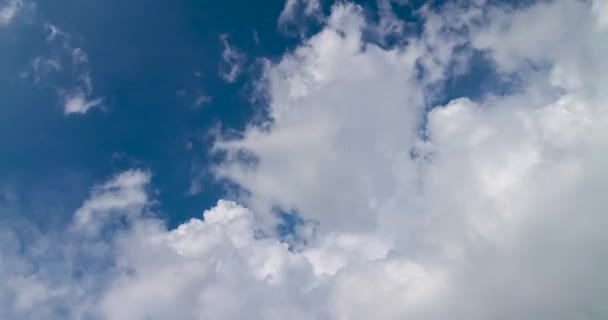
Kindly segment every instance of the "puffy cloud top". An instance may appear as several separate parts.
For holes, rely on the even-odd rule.
[[[453,5],[420,11],[425,20],[424,31],[388,48],[381,40],[366,41],[368,30],[383,30],[366,19],[362,8],[348,3],[335,4],[322,30],[274,63],[268,61],[260,84],[268,100],[269,122],[250,125],[238,139],[218,139],[214,148],[226,158],[215,170],[217,176],[231,181],[247,192],[236,202],[220,200],[214,208],[170,231],[154,214],[149,171],[128,170],[93,188],[91,195],[76,212],[70,229],[63,235],[41,235],[24,240],[2,227],[0,253],[0,317],[4,319],[311,319],[343,320],[370,319],[603,319],[607,317],[608,281],[603,272],[608,262],[607,208],[608,160],[607,49],[606,7],[601,1],[589,2],[560,0],[533,4],[517,9],[477,2],[464,6]],[[455,64],[465,73],[470,57],[466,52],[484,53],[502,76],[516,78],[518,91],[475,99],[459,98],[437,106],[433,95],[454,75]],[[291,246],[271,231],[277,224],[277,211],[299,214],[303,221]]]

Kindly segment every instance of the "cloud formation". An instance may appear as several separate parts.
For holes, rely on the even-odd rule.
[[[93,85],[93,81],[90,74],[89,59],[87,54],[83,48],[74,44],[75,41],[73,36],[51,23],[45,23],[44,28],[48,49],[48,53],[39,55],[33,59],[29,69],[20,75],[24,78],[31,78],[35,83],[39,83],[43,80],[53,84],[62,103],[63,109],[65,115],[76,114],[84,114],[94,108],[102,108],[103,98],[95,97]],[[69,81],[66,83],[49,80],[54,76],[67,72]]]
[[[286,0],[283,9],[280,14],[278,20],[278,27],[284,32],[289,34],[295,32],[299,33],[298,35],[303,36],[306,29],[306,25],[309,20],[316,21],[321,21],[323,18],[323,14],[322,5],[320,0]]]
[[[448,315],[474,319],[523,317],[545,319],[578,316],[595,319],[606,313],[597,297],[605,295],[608,285],[601,278],[601,262],[595,257],[606,249],[607,240],[601,231],[606,222],[601,213],[608,207],[600,194],[607,177],[600,164],[605,157],[607,127],[605,76],[606,30],[603,26],[604,13],[596,9],[599,2],[544,1],[521,9],[480,4],[463,6],[449,5],[438,11],[426,10],[423,36],[410,38],[407,45],[386,49],[362,41],[361,32],[369,28],[356,5],[335,5],[326,28],[279,62],[268,66],[265,78],[268,90],[270,123],[249,127],[241,139],[219,141],[216,146],[229,160],[217,168],[217,176],[230,179],[245,189],[244,203],[274,223],[275,210],[298,213],[302,218],[317,221],[319,235],[346,232],[388,235],[395,244],[393,254],[401,259],[413,259],[441,287],[423,302],[408,307],[405,298],[387,308],[395,313],[387,318],[445,319]],[[488,96],[475,102],[462,97],[426,112],[433,91],[464,61],[456,49],[464,45],[492,60],[500,75],[516,79],[518,91],[506,96]],[[337,319],[358,319],[361,301],[348,305]],[[388,295],[406,297],[408,289]],[[573,22],[568,27],[560,23],[566,19]],[[492,295],[502,298],[490,300],[483,298]],[[588,276],[581,280],[581,269]]]
[[[246,58],[245,54],[240,51],[228,42],[228,35],[224,34],[220,36],[220,38],[223,47],[222,56],[221,54],[222,59],[221,63],[219,67],[219,74],[222,79],[228,83],[232,83],[236,81],[239,77],[243,71],[243,69]]]
[[[608,157],[608,78],[606,13],[601,3],[562,1],[542,2],[518,9],[480,3],[424,11],[425,27],[421,35],[387,48],[364,41],[364,31],[378,27],[365,19],[362,8],[348,3],[335,4],[324,28],[276,63],[268,63],[261,83],[268,98],[269,122],[253,124],[237,139],[218,139],[215,149],[227,158],[214,172],[245,190],[239,203],[222,200],[212,209],[170,231],[156,216],[150,172],[139,170],[125,171],[96,186],[80,208],[66,234],[22,237],[13,229],[2,228],[0,254],[0,317],[4,319],[334,319],[603,319],[607,317],[608,280],[604,276],[608,246],[605,161]],[[464,97],[433,106],[434,94],[457,69],[465,73],[469,56],[458,53],[462,45],[487,56],[502,76],[515,79],[518,90],[505,96],[489,95],[475,100]],[[306,222],[297,228],[298,240],[289,245],[272,231],[278,222],[277,211],[297,214]],[[568,27],[561,23],[567,16],[573,23]]]
[[[33,5],[23,0],[6,0],[1,2],[0,3],[0,26],[6,26],[10,24],[20,15],[25,11],[33,9]]]

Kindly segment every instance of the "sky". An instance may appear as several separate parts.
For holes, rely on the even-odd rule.
[[[608,279],[604,270],[608,262],[608,103],[608,2],[601,0],[382,0],[154,1],[0,0],[0,319],[317,319],[321,320],[396,319],[486,319],[593,320],[608,319]]]

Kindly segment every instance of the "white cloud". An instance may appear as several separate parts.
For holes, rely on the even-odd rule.
[[[213,101],[213,97],[209,95],[203,94],[195,98],[193,105],[196,108],[201,107],[212,102]]]
[[[228,160],[216,172],[247,189],[251,195],[240,199],[247,207],[223,200],[204,213],[204,219],[193,219],[170,231],[152,214],[154,198],[149,192],[150,173],[136,170],[125,172],[94,188],[89,199],[77,210],[72,227],[65,235],[24,241],[6,228],[0,229],[0,316],[4,319],[92,318],[109,319],[406,319],[606,319],[608,282],[603,272],[608,262],[607,208],[608,109],[606,101],[607,48],[601,15],[590,3],[573,3],[563,0],[514,10],[469,8],[462,11],[425,12],[428,23],[420,39],[410,39],[409,45],[385,49],[361,41],[362,30],[368,27],[360,8],[345,3],[335,6],[325,29],[275,64],[268,63],[264,78],[272,121],[261,126],[251,125],[239,140],[220,140],[215,148],[227,152]],[[501,72],[526,76],[516,93],[475,100],[460,98],[427,111],[429,86],[435,86],[448,76],[454,46],[464,42],[484,51]],[[307,240],[292,249],[268,232],[277,206],[318,222],[317,232],[299,234]],[[575,18],[578,38],[563,38],[572,31],[555,23],[566,15]],[[444,41],[454,25],[467,25],[468,35],[456,31],[452,41]],[[255,156],[257,161],[242,161],[239,152]],[[545,23],[553,26],[552,32],[545,31]]]
[[[80,92],[74,92],[76,93],[71,93],[66,96],[64,102],[64,112],[66,115],[71,114],[84,114],[88,112],[92,108],[100,106],[103,100],[98,98],[98,99],[89,100],[84,93]]]
[[[62,91],[64,102],[64,114],[86,114],[90,109],[102,106],[103,98],[93,98],[93,82],[90,75],[88,54],[83,49],[72,44],[71,35],[60,29],[57,26],[46,23],[45,28],[48,32],[47,40],[51,46],[58,42],[62,45],[58,54],[67,61],[66,64],[69,64],[74,74],[74,83],[71,88]]]
[[[89,62],[88,59],[88,55],[80,48],[73,48],[71,53],[72,55],[72,59],[74,64],[86,64]]]
[[[33,83],[39,83],[42,79],[55,72],[60,72],[63,68],[60,63],[57,59],[48,57],[38,56],[31,61],[31,69],[27,71],[22,72],[20,75],[23,79],[30,78],[35,82]]]
[[[151,178],[149,173],[139,170],[127,171],[116,176],[111,180],[100,186],[94,188],[91,198],[84,203],[75,213],[73,227],[77,230],[86,230],[87,233],[95,232],[101,227],[99,223],[108,220],[107,214],[117,213],[121,214],[130,213],[135,216],[139,215],[146,206],[149,205],[149,199],[145,188],[149,183]]]
[[[361,30],[367,28],[357,8],[345,4],[335,7],[326,28],[278,63],[269,65],[266,74],[271,122],[248,128],[241,139],[218,141],[216,149],[227,153],[228,161],[217,168],[217,176],[231,179],[250,193],[241,200],[272,223],[274,208],[298,212],[303,218],[319,221],[320,237],[337,232],[366,232],[391,236],[395,243],[394,256],[415,260],[440,290],[419,306],[395,303],[383,318],[443,319],[449,317],[480,319],[503,317],[551,319],[562,315],[601,318],[607,314],[599,299],[608,289],[605,281],[595,282],[601,275],[601,263],[593,258],[608,244],[608,240],[593,222],[605,224],[602,213],[608,205],[599,193],[608,178],[599,164],[605,156],[607,121],[605,77],[606,35],[598,10],[584,2],[556,1],[543,2],[518,10],[473,6],[466,8],[450,6],[440,13],[425,11],[427,22],[421,38],[412,38],[408,46],[386,50],[361,42]],[[462,98],[425,114],[429,84],[435,84],[450,76],[448,67],[455,62],[454,47],[471,43],[471,49],[484,50],[501,72],[520,76],[521,92],[507,96],[493,96],[476,103]],[[423,122],[426,117],[426,139],[420,139],[416,131]],[[356,309],[341,318],[356,318],[364,312]],[[586,270],[584,280],[573,270]],[[241,161],[243,153],[256,160]],[[578,221],[574,231],[570,227],[573,218]],[[491,293],[501,298],[490,300],[486,298]],[[552,261],[557,271],[548,273]],[[423,78],[416,70],[424,67]]]
[[[287,0],[280,14],[278,21],[278,25],[283,31],[287,31],[287,29],[294,26],[301,32],[304,27],[302,24],[306,23],[306,20],[310,19],[318,21],[322,20],[323,17],[321,4],[321,0]]]
[[[598,22],[598,26],[603,29],[607,28],[608,26],[608,3],[604,1],[600,0],[595,0],[592,4],[593,11],[596,16],[597,16]]]
[[[6,26],[10,24],[20,15],[24,13],[24,12],[33,8],[33,5],[26,1],[22,0],[5,0],[0,2],[0,26]]]
[[[219,36],[223,46],[222,57],[222,62],[219,67],[219,76],[227,82],[232,83],[236,81],[242,73],[246,57],[243,53],[229,43],[228,36],[226,34]]]
[[[94,188],[91,196],[75,214],[73,223],[70,227],[59,232],[40,233],[31,228],[4,226],[0,227],[0,280],[0,318],[5,319],[87,319],[96,314],[95,306],[108,278],[113,272],[108,268],[114,259],[112,240],[114,236],[107,234],[117,230],[117,221],[124,218],[135,219],[143,215],[147,205],[151,204],[144,190],[151,176],[143,171],[133,170],[117,175],[104,184]]]
[[[46,41],[48,42],[52,42],[56,40],[62,40],[63,42],[69,40],[70,36],[69,34],[65,32],[57,26],[51,23],[45,23],[44,26],[45,31],[48,33],[46,37]]]
[[[31,78],[37,84],[44,80],[57,88],[58,95],[62,102],[64,114],[84,114],[94,108],[102,108],[103,98],[95,97],[94,93],[93,82],[90,73],[88,54],[81,48],[75,45],[73,36],[56,25],[49,23],[45,23],[44,27],[48,49],[48,53],[38,56],[32,60],[30,69],[20,74],[24,78]],[[56,75],[68,74],[68,83],[53,83],[58,81]]]
[[[242,140],[219,141],[216,148],[227,151],[230,161],[218,168],[217,173],[221,176],[227,176],[252,193],[250,204],[255,211],[264,212],[277,205],[286,210],[296,208],[311,218],[321,221],[321,228],[354,230],[373,228],[377,217],[372,213],[378,210],[372,203],[386,203],[399,192],[406,192],[416,179],[414,172],[415,163],[410,160],[410,151],[417,138],[416,133],[424,107],[423,89],[415,77],[417,48],[398,50],[384,50],[374,45],[361,43],[361,35],[365,22],[358,7],[345,5],[335,7],[326,28],[279,63],[268,68],[265,77],[268,93],[271,99],[269,113],[274,120],[270,132],[264,128],[250,127]],[[239,153],[243,149],[251,152],[261,159],[254,171],[248,165],[238,161]]]
[[[239,319],[245,317],[252,319],[296,319],[327,318],[330,312],[327,306],[334,276],[342,269],[356,265],[366,268],[365,264],[383,258],[387,251],[384,244],[372,238],[343,235],[328,238],[299,253],[288,250],[288,245],[272,238],[258,236],[254,215],[251,211],[232,202],[219,201],[217,206],[204,213],[205,220],[194,219],[169,232],[160,220],[146,214],[154,200],[146,193],[151,175],[145,171],[133,170],[121,173],[93,189],[91,197],[76,211],[72,227],[62,236],[26,239],[29,250],[24,255],[4,236],[0,253],[3,263],[0,267],[2,282],[0,286],[0,314],[6,319],[38,319],[55,318],[78,319],[89,317],[105,319],[163,319],[177,317],[184,319]]]
[[[378,24],[373,27],[371,31],[380,37],[384,37],[388,35],[400,36],[404,32],[405,28],[405,22],[399,18],[393,10],[393,3],[398,1],[390,0],[375,0],[378,8],[378,12],[379,19]]]
[[[169,232],[156,220],[137,220],[130,232],[120,235],[116,243],[116,273],[101,297],[97,309],[104,319],[162,319],[176,317],[187,319],[240,319],[244,317],[251,319],[334,319],[349,318],[355,303],[374,304],[378,298],[362,293],[356,298],[352,292],[360,292],[374,281],[370,276],[389,281],[393,284],[384,286],[382,300],[399,291],[400,287],[416,288],[417,292],[409,295],[424,298],[424,292],[432,289],[419,287],[416,280],[428,276],[424,268],[410,261],[387,259],[390,245],[372,237],[343,234],[322,239],[300,252],[289,251],[286,244],[275,239],[258,237],[254,214],[250,211],[232,202],[220,201],[216,207],[204,213],[205,220],[194,219]]]

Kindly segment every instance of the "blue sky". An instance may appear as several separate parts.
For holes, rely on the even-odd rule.
[[[485,0],[456,1],[388,0],[152,1],[0,0],[0,319],[208,319],[438,319],[605,319],[608,284],[603,270],[608,245],[606,216],[608,99],[608,6],[604,0],[501,1]]]
[[[4,182],[19,190],[22,204],[43,207],[53,201],[69,204],[66,214],[78,207],[81,198],[88,193],[85,186],[125,167],[139,166],[153,170],[163,209],[173,213],[167,218],[174,223],[194,215],[201,215],[200,210],[213,204],[225,191],[211,179],[204,178],[202,191],[193,196],[187,195],[190,185],[209,160],[206,154],[210,142],[205,137],[212,126],[220,124],[227,130],[240,130],[253,113],[245,80],[227,84],[217,75],[222,49],[220,34],[227,34],[230,41],[246,54],[248,59],[275,56],[286,50],[293,40],[285,39],[277,30],[276,18],[284,5],[281,1],[269,2],[263,9],[256,5],[239,4],[239,11],[232,10],[234,5],[220,1],[170,3],[128,2],[110,5],[104,1],[67,1],[60,3],[38,3],[34,15],[3,31],[2,83],[3,109],[1,142],[3,158],[0,168]],[[104,110],[94,110],[83,116],[64,116],[62,102],[55,93],[71,77],[70,70],[59,72],[34,84],[30,79],[20,79],[18,75],[26,70],[34,58],[53,50],[46,41],[45,23],[52,23],[71,35],[73,45],[83,48],[89,58],[89,68],[96,95],[104,98]],[[199,96],[210,96],[213,100],[198,107],[194,105]],[[242,78],[250,79],[256,72],[251,65]],[[254,31],[259,35],[260,45],[254,43]]]
[[[68,218],[87,193],[86,186],[124,168],[135,166],[153,170],[154,185],[159,193],[159,205],[172,226],[200,213],[201,209],[209,207],[227,191],[205,171],[211,161],[209,132],[219,125],[226,131],[240,131],[262,105],[252,103],[252,82],[260,73],[259,58],[276,59],[299,42],[299,36],[287,28],[280,28],[276,20],[284,6],[283,1],[268,1],[263,6],[246,2],[238,3],[239,10],[234,10],[235,4],[222,1],[189,1],[181,3],[156,3],[131,1],[117,4],[100,1],[65,1],[60,3],[37,3],[35,11],[8,28],[2,30],[2,93],[4,97],[1,152],[4,156],[0,168],[5,183],[19,192],[19,203],[32,213],[54,202],[65,206],[66,214],[38,217],[43,220]],[[48,44],[46,24],[51,24],[70,35],[71,45],[82,49],[88,56],[88,69],[93,82],[95,95],[103,99],[103,109],[93,110],[86,115],[64,116],[62,102],[55,92],[74,82],[75,70],[61,70],[36,81],[17,76],[27,71],[34,59],[59,50],[56,44]],[[503,87],[487,85],[494,80],[482,59],[478,59],[468,74],[450,82],[441,99],[449,101],[450,96],[479,96],[481,88],[493,91]],[[228,42],[243,54],[243,74],[233,83],[228,83],[218,75],[222,62],[222,35],[226,35]],[[423,2],[397,7],[396,13],[410,23],[415,33],[418,21],[413,12]],[[378,4],[361,2],[371,19],[378,19],[375,9]],[[320,26],[312,19],[305,20],[311,23],[298,27],[310,34]],[[201,187],[195,195],[188,191],[193,184]],[[210,97],[201,104],[195,105],[200,97]],[[324,10],[328,11],[331,4],[325,3]]]

